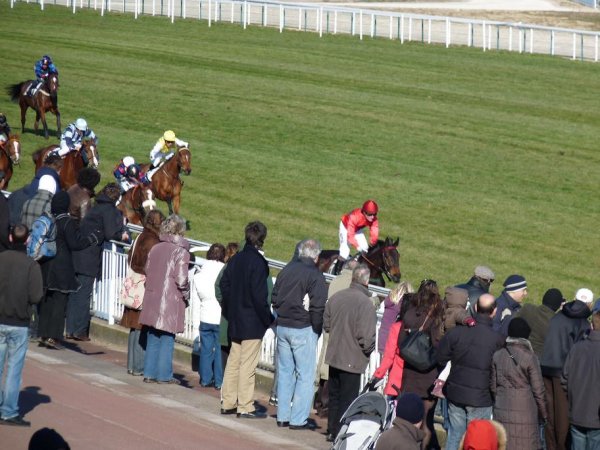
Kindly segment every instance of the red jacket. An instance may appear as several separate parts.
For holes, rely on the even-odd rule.
[[[374,373],[374,377],[383,379],[389,370],[388,380],[384,390],[384,394],[394,396],[400,395],[396,388],[401,390],[404,362],[399,353],[398,340],[399,334],[402,326],[402,322],[398,321],[391,326],[385,347],[383,358],[380,365]]]
[[[341,217],[341,220],[344,226],[347,230],[347,241],[356,248],[358,248],[358,243],[355,237],[355,233],[365,227],[369,227],[370,240],[370,244],[374,245],[377,243],[379,235],[378,220],[376,217],[372,222],[368,222],[361,210],[361,208],[357,208]]]

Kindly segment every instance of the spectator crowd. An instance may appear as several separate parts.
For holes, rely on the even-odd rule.
[[[326,440],[333,442],[345,439],[341,432],[343,414],[360,394],[363,380],[372,390],[383,384],[383,395],[396,412],[375,446],[379,449],[440,449],[433,418],[439,416],[447,433],[445,449],[600,449],[600,302],[587,287],[579,289],[568,301],[557,287],[546,290],[540,305],[525,302],[529,290],[525,276],[509,274],[497,299],[489,292],[496,275],[488,266],[477,266],[468,282],[444,288],[428,278],[414,288],[408,281],[396,285],[382,303],[368,291],[370,269],[349,257],[340,273],[329,285],[316,265],[322,248],[315,238],[299,241],[292,258],[273,281],[263,251],[268,228],[257,220],[246,225],[243,245],[213,243],[202,266],[189,271],[193,255],[185,235],[185,220],[176,214],[166,217],[156,209],[145,215],[142,233],[134,240],[128,255],[128,276],[142,278],[141,306],[125,306],[121,324],[129,329],[127,372],[146,383],[177,384],[172,364],[176,333],[183,332],[186,308],[194,301],[198,306],[196,319],[200,341],[199,383],[203,387],[221,391],[221,414],[243,419],[266,419],[266,408],[257,407],[254,394],[256,371],[265,333],[270,329],[276,334],[275,379],[270,402],[277,407],[276,426],[299,432],[318,428],[311,411],[327,419]],[[131,241],[118,207],[120,188],[111,182],[95,193],[101,177],[95,169],[85,168],[80,173],[76,184],[64,192],[59,183],[60,157],[50,157],[30,184],[14,192],[8,199],[0,195],[0,377],[3,381],[0,399],[0,425],[29,426],[18,410],[18,396],[28,339],[53,350],[63,350],[64,339],[89,341],[90,303],[94,281],[100,276],[103,245],[111,240]],[[36,219],[44,214],[53,217],[55,255],[34,260],[25,254],[29,233]],[[407,346],[417,335],[424,338],[432,363],[425,369],[406,356]],[[380,363],[370,380],[363,379],[375,348],[381,355]],[[377,309],[384,315],[377,330]],[[323,335],[322,348],[318,353],[319,336]]]

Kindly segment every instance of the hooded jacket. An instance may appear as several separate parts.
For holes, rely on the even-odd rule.
[[[583,302],[576,300],[564,305],[561,311],[552,318],[549,326],[540,363],[543,375],[549,377],[560,377],[566,359],[569,352],[575,343],[581,340],[590,329],[590,324],[587,319],[591,314],[589,307]]]
[[[514,314],[520,310],[521,304],[513,299],[505,289],[500,296],[496,299],[497,307],[497,312],[493,320],[493,329],[501,333],[506,337],[508,334],[508,326]]]
[[[146,279],[143,307],[140,317],[140,323],[168,333],[176,334],[184,331],[185,310],[189,301],[190,289],[188,274],[188,267],[190,259],[189,242],[182,236],[166,234],[161,234],[159,243],[152,247],[149,253],[145,269]]]

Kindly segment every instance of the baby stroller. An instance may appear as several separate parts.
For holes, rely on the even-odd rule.
[[[344,414],[341,419],[342,426],[332,446],[332,450],[364,450],[373,449],[379,437],[390,425],[393,419],[393,410],[385,396],[380,393],[375,391],[368,393],[369,389],[376,389],[376,386],[367,384],[360,395],[353,401]]]

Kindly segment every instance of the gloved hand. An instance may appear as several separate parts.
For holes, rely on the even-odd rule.
[[[476,323],[475,319],[469,316],[463,320],[463,325],[465,325],[469,327],[474,327]]]
[[[369,391],[373,391],[376,390],[376,385],[383,379],[373,376],[369,382],[367,383],[368,389]]]

